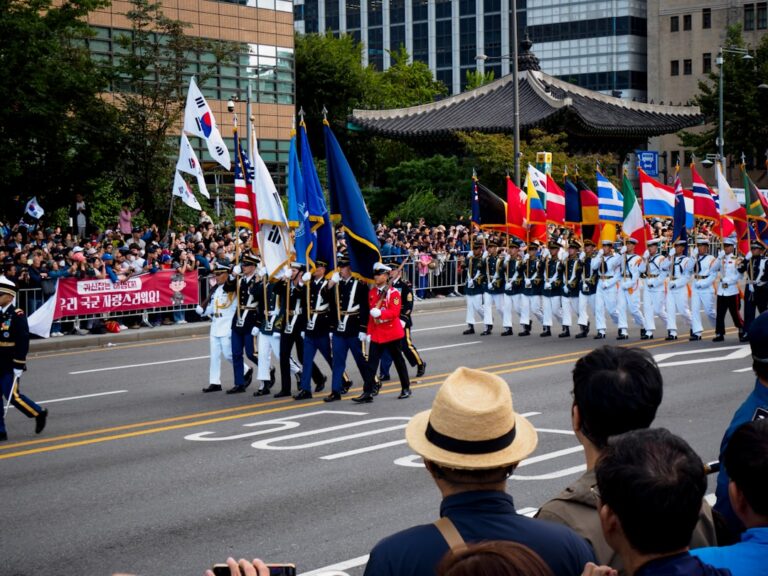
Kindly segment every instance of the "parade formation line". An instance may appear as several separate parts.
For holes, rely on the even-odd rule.
[[[297,403],[291,399],[281,400],[197,413],[106,428],[23,442],[8,444],[0,447],[0,460],[49,452],[110,441],[142,436],[273,413],[294,411],[309,407],[325,405],[321,397],[314,401]],[[586,353],[586,349],[553,356],[547,356],[514,361],[508,363],[485,366],[479,368],[499,375],[566,364],[574,361]],[[426,388],[439,385],[449,373],[441,373],[428,376],[414,382],[412,388]],[[684,339],[653,344],[631,343],[624,346],[651,349],[685,343]],[[392,382],[381,389],[380,395],[399,393],[401,389],[399,382]],[[146,427],[173,422],[177,424],[147,428]],[[98,436],[81,440],[67,441],[87,436]],[[39,446],[31,449],[12,451],[29,446]],[[132,430],[133,431],[116,434],[111,433]],[[39,445],[57,443],[46,446]]]

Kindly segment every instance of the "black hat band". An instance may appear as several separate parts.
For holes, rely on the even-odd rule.
[[[429,421],[427,427],[425,434],[426,438],[434,445],[447,451],[460,454],[473,455],[497,452],[510,446],[514,440],[516,435],[515,425],[506,433],[496,438],[484,440],[462,440],[447,436],[437,431],[432,426]]]

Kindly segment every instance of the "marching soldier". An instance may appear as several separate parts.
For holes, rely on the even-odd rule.
[[[579,258],[579,253],[582,247],[577,240],[573,239],[568,243],[567,257],[563,264],[563,294],[561,298],[561,317],[562,331],[557,337],[564,338],[570,337],[570,328],[572,324],[572,313],[577,310],[580,293],[579,287],[583,265]]]
[[[519,319],[521,311],[521,305],[523,278],[520,272],[521,268],[521,259],[519,255],[519,251],[520,245],[515,241],[511,241],[508,251],[505,255],[504,260],[504,276],[505,280],[504,289],[504,319],[503,323],[506,328],[501,336],[509,336],[513,334],[513,313],[517,314]]]
[[[668,268],[665,264],[666,258],[659,253],[660,237],[647,241],[648,248],[643,257],[643,261],[640,265],[640,270],[645,280],[645,287],[643,303],[644,327],[644,333],[641,337],[642,340],[652,339],[655,328],[655,316],[659,316],[664,323],[667,319],[667,315],[665,303],[665,280]]]
[[[401,293],[401,299],[402,303],[400,319],[404,329],[405,335],[402,342],[402,347],[403,355],[412,367],[417,367],[416,377],[419,378],[425,374],[426,364],[421,357],[412,340],[411,334],[412,324],[413,298],[413,291],[410,283],[402,278],[402,269],[396,268],[390,272],[391,285]],[[380,367],[381,380],[385,381],[390,379],[390,370],[392,363],[392,359],[389,354],[385,351],[381,358]]]
[[[542,318],[543,330],[540,337],[551,337],[551,328],[553,321],[553,317],[557,317],[562,320],[561,302],[562,286],[563,281],[562,276],[562,266],[560,256],[560,246],[558,242],[554,241],[550,241],[547,247],[549,252],[544,258],[542,265]]]
[[[587,238],[584,242],[584,250],[579,254],[579,259],[582,264],[581,276],[579,285],[578,318],[578,322],[580,329],[580,333],[574,338],[581,339],[588,337],[590,323],[590,311],[594,316],[598,277],[598,270],[592,266],[592,262],[595,257],[595,243]]]
[[[303,360],[304,352],[304,340],[302,336],[306,327],[305,288],[301,278],[306,269],[303,263],[291,262],[290,278],[286,280],[281,289],[285,295],[285,300],[288,304],[284,307],[282,323],[283,328],[280,340],[280,356],[281,390],[274,395],[275,398],[291,396],[292,362],[291,354],[294,346],[296,347],[297,357]],[[311,368],[311,379],[319,389],[324,387],[326,379],[315,362]],[[301,371],[296,375],[298,386],[301,380]],[[301,370],[307,370],[306,365]]]
[[[661,264],[662,268],[668,276],[668,289],[666,298],[667,328],[667,336],[665,340],[677,340],[677,314],[682,314],[692,326],[692,320],[688,297],[688,288],[690,263],[690,258],[684,254],[687,244],[686,240],[678,239],[674,244],[674,254]]]
[[[232,360],[234,375],[234,385],[226,394],[241,393],[252,383],[253,368],[244,366],[244,353],[254,364],[258,365],[254,347],[254,337],[251,333],[256,326],[258,316],[257,303],[257,295],[254,289],[258,281],[256,272],[259,261],[255,255],[248,253],[243,256],[241,260],[240,269],[233,270],[237,276],[236,283],[236,290],[237,308],[232,320],[232,332],[231,336],[232,350]]]
[[[541,303],[542,285],[542,262],[537,254],[540,246],[537,241],[533,241],[528,244],[526,253],[522,261],[523,291],[521,302],[520,320],[523,330],[517,336],[529,336],[531,333],[531,315],[536,316],[539,321],[543,320]]]
[[[487,245],[487,252],[483,254],[485,276],[486,282],[483,286],[483,294],[482,299],[483,313],[485,329],[480,335],[491,335],[493,326],[493,308],[503,315],[503,305],[504,283],[502,275],[502,266],[503,260],[498,254],[498,244],[496,240],[490,239]]]
[[[29,348],[29,341],[30,337],[27,319],[23,311],[12,306],[17,295],[17,287],[13,282],[4,277],[0,277],[0,388],[5,399],[27,417],[35,419],[35,433],[40,434],[45,427],[48,414],[48,410],[41,407],[25,395],[20,392],[20,380],[26,368],[26,358]],[[6,441],[8,438],[4,420],[5,410],[0,413],[0,441]]]
[[[388,276],[391,268],[377,261],[374,265],[374,280],[375,284],[370,290],[368,296],[369,313],[368,328],[367,332],[370,337],[370,349],[369,354],[370,374],[374,374],[384,349],[390,353],[397,371],[401,386],[401,392],[397,399],[405,399],[411,396],[409,375],[401,351],[400,342],[404,335],[404,330],[400,320],[402,302],[400,292],[388,285]],[[371,377],[365,381],[363,393],[352,400],[356,403],[369,403],[373,401],[375,380]]]
[[[476,240],[473,245],[472,250],[472,254],[467,256],[466,261],[467,273],[467,277],[465,289],[465,298],[467,306],[466,317],[466,321],[468,325],[468,329],[463,332],[464,335],[475,334],[474,325],[477,314],[483,316],[483,287],[485,283],[484,266],[484,262],[482,258],[482,243]]]
[[[714,325],[716,319],[715,304],[714,300],[715,296],[714,284],[717,269],[711,270],[717,264],[716,258],[708,253],[709,245],[709,239],[703,236],[698,236],[696,240],[697,245],[689,262],[689,272],[693,277],[691,300],[691,334],[689,340],[694,341],[700,340],[703,329],[701,315],[702,310],[709,317],[710,323]]]
[[[609,240],[603,240],[601,249],[591,263],[592,269],[598,272],[598,281],[595,302],[595,317],[597,333],[594,339],[606,339],[606,314],[610,315],[614,322],[618,325],[617,302],[617,286],[620,279],[621,257],[613,251],[613,243]]]
[[[617,339],[621,340],[628,339],[628,323],[627,312],[630,312],[636,324],[641,327],[641,338],[645,335],[644,318],[641,313],[640,298],[640,266],[642,262],[642,258],[634,252],[637,242],[635,238],[628,238],[625,251],[620,260],[621,282],[620,280],[617,307],[618,325],[619,333]]]
[[[740,263],[734,252],[737,243],[735,238],[727,238],[723,240],[724,254],[720,255],[711,271],[719,270],[720,280],[717,287],[716,316],[716,324],[714,342],[724,342],[725,330],[725,316],[727,310],[730,314],[732,319],[739,332],[739,340],[743,342],[748,340],[744,332],[743,322],[739,310],[739,281],[741,277],[739,270]]]
[[[752,242],[750,251],[747,255],[739,268],[739,272],[746,275],[746,279],[744,311],[744,334],[748,335],[750,325],[754,319],[756,311],[761,314],[768,308],[768,287],[766,275],[766,259],[764,255],[765,247],[759,242]]]
[[[337,315],[332,340],[333,361],[332,370],[332,392],[323,401],[330,402],[341,400],[341,396],[348,391],[343,378],[348,352],[351,352],[364,383],[373,379],[370,370],[374,368],[368,365],[362,346],[367,341],[368,309],[368,290],[365,284],[352,277],[350,261],[345,255],[338,260],[339,271],[334,273],[328,285],[336,302]]]

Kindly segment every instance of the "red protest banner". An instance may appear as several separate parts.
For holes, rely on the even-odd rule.
[[[59,279],[54,319],[97,314],[171,307],[185,305],[196,305],[199,301],[198,275],[196,271],[189,271],[184,274],[169,270],[162,270],[153,274],[147,273],[134,276],[123,282],[113,283],[108,279],[85,279],[65,278]]]

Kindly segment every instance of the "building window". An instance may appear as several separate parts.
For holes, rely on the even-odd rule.
[[[679,61],[677,60],[672,60],[671,63],[671,76],[678,76],[679,74]]]
[[[702,72],[705,74],[710,73],[712,69],[712,58],[711,53],[704,53],[702,60]]]
[[[692,73],[692,60],[690,59],[685,59],[683,62],[683,71],[684,75],[691,75]]]
[[[751,31],[755,29],[755,4],[745,4],[744,7],[744,31]]]
[[[757,30],[765,30],[768,26],[768,4],[764,2],[756,4],[757,10]]]
[[[692,15],[688,14],[683,16],[683,30],[688,31],[692,30]]]
[[[673,32],[678,32],[679,30],[679,17],[677,16],[672,16],[670,19],[670,31]]]
[[[702,29],[711,29],[711,8],[705,8],[702,12]]]

